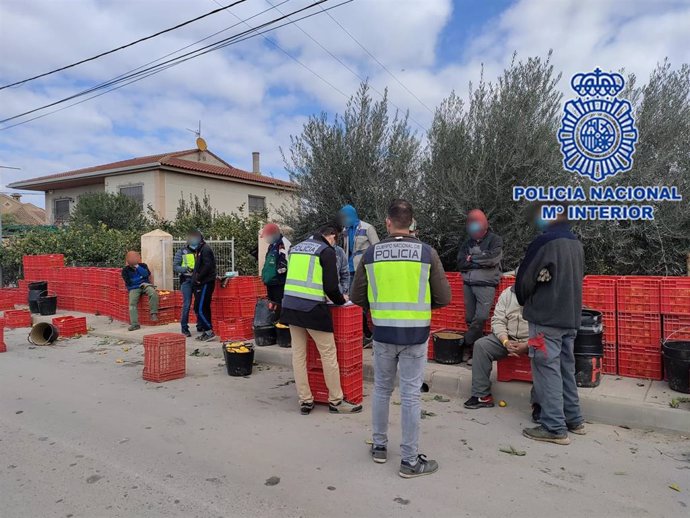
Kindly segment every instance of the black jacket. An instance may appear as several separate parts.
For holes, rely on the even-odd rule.
[[[582,299],[582,288],[584,269],[584,254],[582,244],[572,232],[567,223],[553,225],[531,242],[525,256],[518,269],[515,286],[515,291],[519,304],[523,306],[523,318],[532,324],[569,329],[578,329],[581,321]],[[552,279],[546,282],[536,281],[541,269],[547,269]]]
[[[195,252],[195,266],[192,275],[192,280],[193,284],[204,284],[212,282],[215,282],[217,275],[215,255],[211,247],[203,240]]]
[[[501,271],[500,265],[502,257],[502,253],[503,241],[501,237],[489,230],[486,235],[480,240],[469,238],[460,244],[457,259],[458,265],[458,269],[462,274],[464,284],[480,286],[497,286],[499,282]],[[470,255],[470,261],[466,259]]]

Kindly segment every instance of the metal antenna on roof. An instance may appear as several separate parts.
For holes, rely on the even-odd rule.
[[[202,152],[207,150],[207,144],[205,140],[201,136],[201,119],[198,122],[198,129],[194,130],[187,128],[186,129],[196,135],[196,143],[198,151],[200,152],[200,157],[204,160],[206,158],[202,156],[201,153]]]

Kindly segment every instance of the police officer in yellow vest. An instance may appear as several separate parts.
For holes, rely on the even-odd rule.
[[[179,277],[180,287],[183,297],[183,304],[180,319],[182,333],[189,338],[191,335],[188,323],[192,299],[193,289],[191,277],[195,264],[195,256],[194,252],[189,246],[189,240],[195,238],[192,232],[187,237],[187,244],[175,253],[173,261],[173,270]]]
[[[372,400],[373,440],[371,451],[373,460],[378,463],[386,463],[387,455],[389,406],[397,371],[399,375],[402,435],[400,477],[411,478],[434,473],[438,468],[438,463],[418,453],[418,442],[421,411],[420,394],[426,362],[432,309],[448,305],[451,300],[450,288],[437,252],[430,246],[410,235],[410,227],[413,221],[413,207],[406,200],[394,200],[389,207],[386,225],[389,237],[371,247],[365,252],[356,272],[351,294],[354,303],[370,310],[374,326],[373,338],[374,360],[374,392]]]
[[[292,247],[289,252],[288,267],[280,321],[290,327],[295,382],[298,393],[301,413],[307,416],[315,406],[307,375],[307,335],[311,336],[317,346],[321,359],[325,381],[329,392],[329,412],[334,413],[355,413],[361,411],[362,406],[345,401],[341,386],[331,314],[327,306],[328,300],[337,305],[345,304],[346,300],[339,290],[339,280],[334,246],[338,236],[338,227],[334,224],[328,224],[321,227],[315,235]]]

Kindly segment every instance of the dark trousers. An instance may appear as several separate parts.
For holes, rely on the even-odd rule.
[[[197,316],[197,330],[202,331],[208,331],[212,330],[211,307],[211,303],[213,292],[215,288],[215,281],[204,284],[196,285],[194,288],[194,310]]]
[[[183,302],[180,320],[182,331],[189,331],[189,327],[188,322],[189,318],[189,314],[192,303],[193,293],[193,287],[191,279],[188,279],[183,281],[180,286],[181,291],[183,296]]]
[[[472,286],[465,284],[463,290],[466,316],[466,320],[468,324],[468,330],[465,336],[465,345],[471,347],[477,340],[483,336],[484,323],[488,319],[495,293],[496,287],[492,286]]]

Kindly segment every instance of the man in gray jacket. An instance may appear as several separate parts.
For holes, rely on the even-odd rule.
[[[473,209],[467,215],[467,228],[468,238],[460,244],[457,260],[458,264],[458,270],[462,273],[466,319],[469,328],[464,337],[466,347],[470,352],[473,345],[483,334],[484,323],[488,319],[501,273],[500,264],[502,257],[503,240],[500,236],[490,231],[486,215],[480,209]]]
[[[524,307],[523,316],[529,323],[529,342],[534,391],[541,408],[540,427],[523,429],[523,434],[531,439],[565,445],[569,444],[568,431],[583,436],[585,432],[584,421],[580,408],[575,376],[574,341],[581,321],[584,256],[582,244],[570,229],[564,211],[555,221],[545,221],[538,212],[534,217],[534,224],[544,232],[532,241],[521,264],[516,278],[515,291],[519,303]]]

